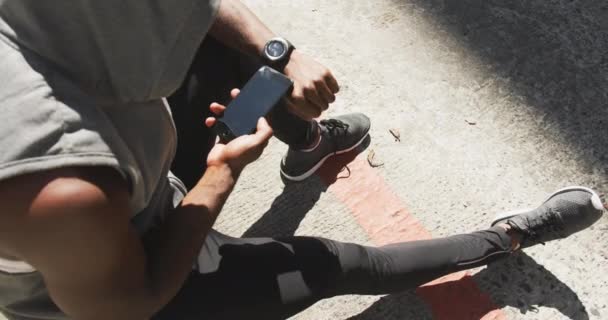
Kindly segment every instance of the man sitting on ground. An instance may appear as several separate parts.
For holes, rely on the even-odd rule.
[[[595,223],[604,213],[599,196],[589,188],[573,187],[555,192],[536,209],[498,216],[487,230],[445,238],[372,247],[312,237],[264,238],[232,238],[211,228],[244,168],[259,157],[273,133],[265,119],[259,119],[256,133],[214,145],[206,157],[206,170],[189,191],[169,170],[177,147],[174,122],[163,98],[173,93],[184,81],[196,88],[197,67],[191,65],[204,37],[212,22],[211,35],[248,52],[259,52],[272,35],[239,1],[175,0],[171,1],[63,0],[0,0],[0,201],[0,309],[10,320],[37,319],[284,319],[325,298],[343,294],[385,294],[412,288],[449,273],[479,266],[509,256],[514,250],[569,236]],[[283,164],[284,173],[295,178],[309,174],[327,155],[359,143],[370,126],[362,115],[322,124],[302,119],[310,128],[300,148],[292,149],[294,167],[289,152]],[[291,111],[305,118],[316,116],[325,106],[310,95],[315,90],[328,104],[337,88],[325,71],[303,76],[292,70],[306,73],[312,70],[294,65],[284,70],[297,81]],[[211,127],[225,106],[214,102],[209,118],[193,119]],[[308,86],[298,91],[298,83],[326,83],[330,91]],[[185,171],[201,176],[199,158]],[[316,65],[307,58],[292,58],[289,63]],[[197,143],[196,135],[184,144]],[[273,118],[273,126],[283,123]]]

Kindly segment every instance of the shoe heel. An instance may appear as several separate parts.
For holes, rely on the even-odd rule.
[[[596,209],[600,211],[604,211],[604,210],[608,209],[603,203],[600,197],[594,192],[592,197],[591,200],[594,207]]]

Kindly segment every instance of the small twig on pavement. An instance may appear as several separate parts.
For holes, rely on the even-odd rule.
[[[389,129],[389,132],[392,134],[395,139],[395,141],[401,142],[400,137],[400,132],[396,129]]]
[[[373,149],[369,151],[367,158],[369,165],[373,168],[380,167],[384,165],[384,163],[376,161],[376,154],[374,150]]]

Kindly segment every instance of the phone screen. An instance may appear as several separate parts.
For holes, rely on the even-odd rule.
[[[259,118],[267,115],[280,100],[292,87],[292,81],[280,73],[268,67],[261,67],[242,89],[239,95],[227,107],[222,118],[218,119],[219,128],[218,133],[222,139],[230,140],[239,136],[252,133],[255,129]]]

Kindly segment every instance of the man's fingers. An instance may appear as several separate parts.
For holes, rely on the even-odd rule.
[[[258,120],[256,132],[254,134],[247,136],[249,148],[260,148],[264,149],[267,145],[269,141],[273,134],[272,128],[269,125],[266,119],[262,117]]]
[[[309,102],[315,105],[322,111],[326,110],[328,108],[328,104],[324,100],[319,97],[319,93],[317,92],[316,88],[312,87],[314,88],[308,88],[304,89],[304,95]]]
[[[209,128],[213,127],[215,124],[217,120],[215,119],[217,118],[209,117],[205,119],[205,125]]]
[[[327,104],[333,103],[335,100],[335,96],[331,91],[330,89],[324,81],[320,81],[316,83],[316,85],[317,91]]]
[[[236,88],[234,89],[232,89],[230,95],[231,93],[231,96],[234,100],[237,97],[240,92],[240,90]]]
[[[272,137],[273,133],[272,129],[265,118],[263,117],[262,117],[258,120],[257,125],[257,129],[255,135],[260,143],[262,143],[268,140]]]
[[[211,103],[210,108],[211,112],[215,114],[216,115],[220,115],[225,111],[226,107],[218,103],[214,102],[215,103]]]
[[[331,72],[328,70],[325,75],[324,78],[324,79],[332,93],[338,93],[340,89],[339,85],[337,81]]]

